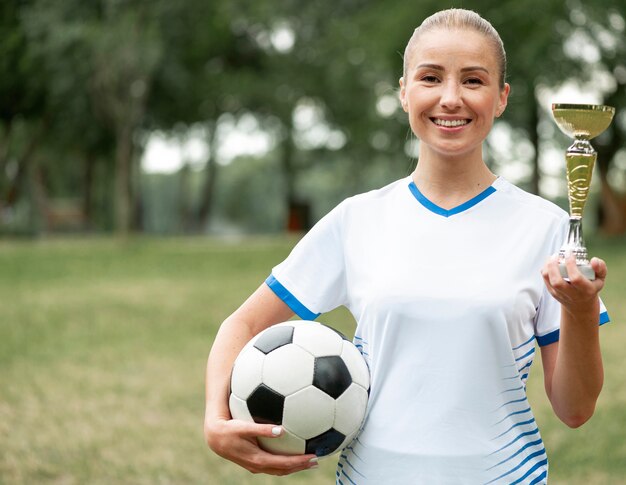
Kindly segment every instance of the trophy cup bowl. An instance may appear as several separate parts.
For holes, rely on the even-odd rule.
[[[595,273],[589,263],[587,250],[584,244],[582,228],[582,213],[587,200],[591,183],[591,178],[597,155],[589,140],[597,136],[606,130],[610,124],[615,112],[613,107],[601,105],[575,104],[552,104],[552,112],[556,123],[565,134],[575,139],[574,143],[565,152],[568,189],[569,211],[570,215],[568,237],[559,252],[559,267],[562,277],[568,278],[567,270],[564,259],[569,252],[574,254],[578,268],[585,277],[591,280],[595,280]]]

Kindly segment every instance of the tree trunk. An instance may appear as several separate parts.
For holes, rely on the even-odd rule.
[[[626,233],[626,197],[621,196],[614,191],[608,182],[607,178],[601,174],[601,189],[599,213],[599,228],[602,233],[609,235],[616,235]]]
[[[540,176],[541,178],[539,162],[539,135],[538,131],[539,123],[539,108],[535,94],[534,84],[530,83],[527,86],[527,105],[529,112],[528,130],[529,139],[533,146],[534,150],[534,155],[531,161],[532,172],[529,190],[532,194],[540,195]]]
[[[618,127],[609,127],[610,142],[606,144],[595,143],[595,147],[598,153],[598,157],[596,163],[601,185],[600,203],[598,217],[600,231],[605,234],[610,235],[622,234],[626,232],[626,197],[617,193],[610,185],[608,179],[608,174],[611,162],[624,143],[624,139],[622,134]]]
[[[208,226],[212,212],[217,178],[217,124],[216,123],[208,127],[208,133],[209,153],[204,172],[205,175],[195,224],[195,228],[198,232],[202,232]]]
[[[185,234],[191,230],[193,225],[190,210],[190,174],[191,170],[188,162],[184,162],[178,173],[178,200],[177,204],[178,214],[178,231]]]
[[[85,218],[85,229],[89,230],[93,229],[93,216],[94,172],[96,158],[94,155],[88,154],[84,161],[83,174],[82,210]]]
[[[7,207],[13,206],[19,198],[21,189],[25,183],[24,180],[32,173],[29,169],[29,165],[41,139],[43,138],[48,128],[48,122],[45,118],[42,123],[36,130],[23,153],[17,160],[17,166],[16,173],[5,194],[4,201]]]
[[[122,127],[118,132],[116,143],[115,178],[115,205],[116,209],[115,228],[118,235],[126,236],[130,233],[132,224],[132,214],[133,210],[131,186],[132,162],[132,130],[128,127]]]

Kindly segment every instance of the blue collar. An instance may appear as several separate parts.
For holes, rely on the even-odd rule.
[[[434,213],[442,216],[446,218],[464,211],[474,206],[497,190],[492,186],[494,185],[488,187],[483,191],[471,199],[456,207],[449,209],[444,209],[438,206],[426,198],[419,190],[413,181],[411,181],[408,186],[415,199],[427,209]]]

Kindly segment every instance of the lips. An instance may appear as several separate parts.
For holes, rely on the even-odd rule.
[[[454,128],[466,125],[472,121],[469,119],[461,119],[449,120],[437,118],[430,118],[433,123],[439,126],[450,128]]]

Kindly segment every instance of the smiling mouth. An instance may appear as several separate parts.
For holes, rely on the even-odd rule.
[[[463,126],[468,124],[472,121],[468,119],[450,120],[446,120],[435,118],[431,118],[431,120],[435,124],[439,126],[446,127],[450,128],[455,127]]]

